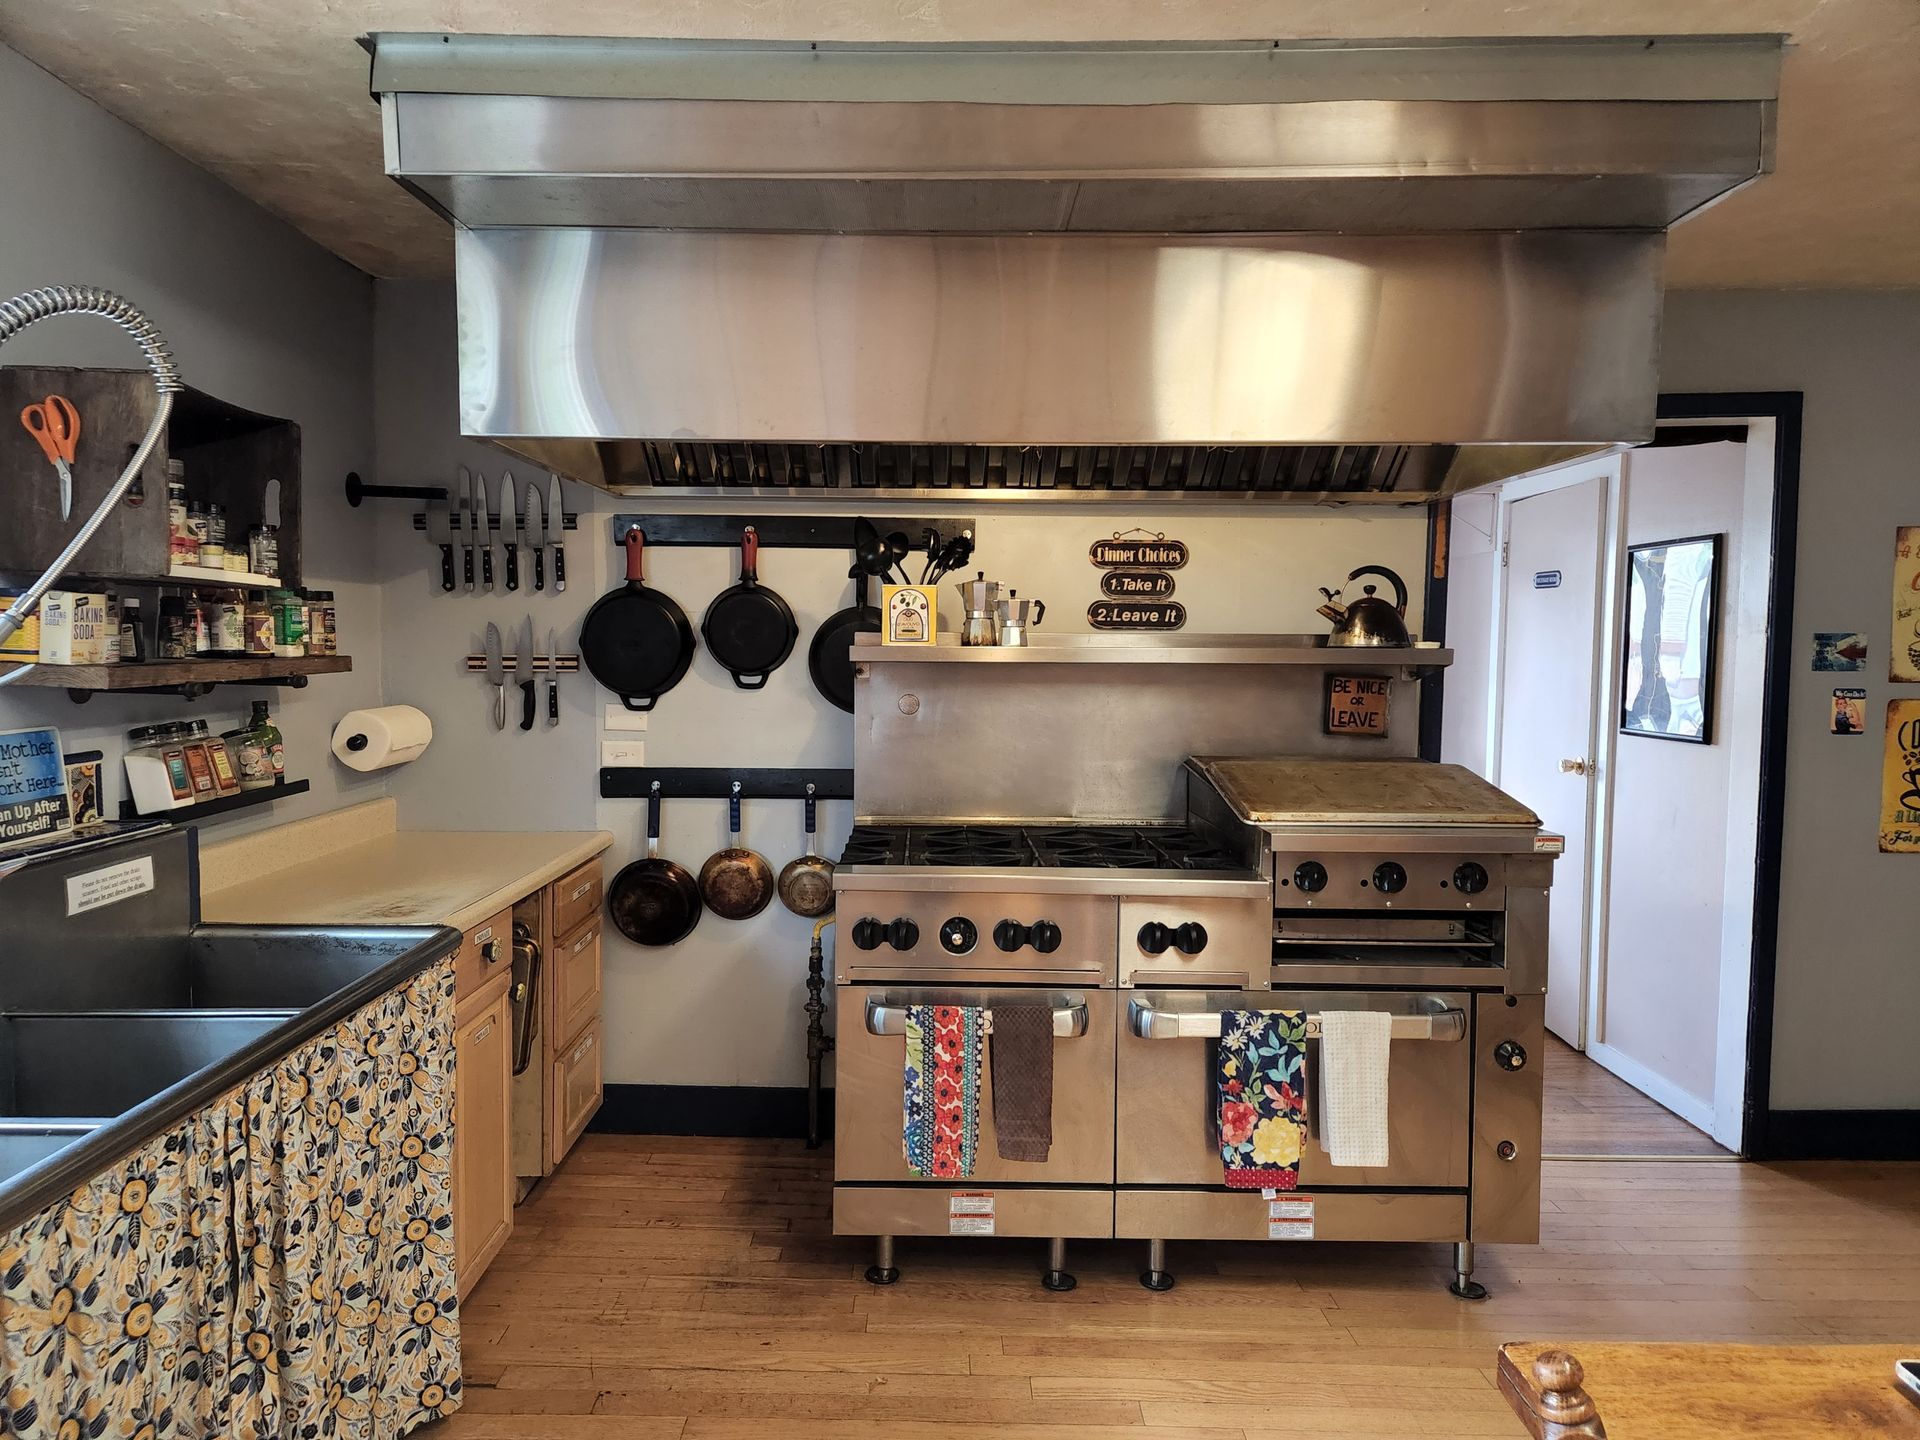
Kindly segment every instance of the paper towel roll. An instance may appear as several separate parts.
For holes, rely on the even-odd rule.
[[[331,748],[336,758],[349,767],[364,773],[413,761],[426,749],[432,738],[432,724],[426,713],[412,706],[396,705],[351,711],[338,722],[332,735]]]

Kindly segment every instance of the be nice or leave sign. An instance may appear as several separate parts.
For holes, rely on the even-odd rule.
[[[1326,684],[1325,734],[1369,738],[1387,738],[1391,679],[1385,676],[1328,674]]]

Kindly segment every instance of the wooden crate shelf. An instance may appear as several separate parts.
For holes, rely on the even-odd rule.
[[[277,684],[304,685],[307,676],[351,672],[352,658],[338,655],[312,656],[296,657],[246,657],[138,662],[96,665],[65,665],[35,664],[13,684],[65,689],[79,693],[171,691],[225,684]],[[17,665],[0,666],[0,676],[22,667]]]

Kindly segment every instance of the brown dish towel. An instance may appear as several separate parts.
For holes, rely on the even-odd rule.
[[[1049,1005],[995,1004],[989,1043],[994,1122],[999,1157],[1013,1161],[1046,1162],[1051,1144],[1051,1117],[1053,1082],[1053,1012]]]

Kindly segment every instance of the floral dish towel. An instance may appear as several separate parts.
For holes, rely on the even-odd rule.
[[[982,1009],[944,1005],[913,1005],[906,1007],[903,1134],[905,1160],[912,1175],[922,1178],[965,1178],[973,1174],[979,1130],[979,1086],[984,1049],[985,1013]]]
[[[1218,1132],[1227,1188],[1295,1190],[1306,1122],[1305,1017],[1301,1011],[1222,1011],[1216,1082]]]

